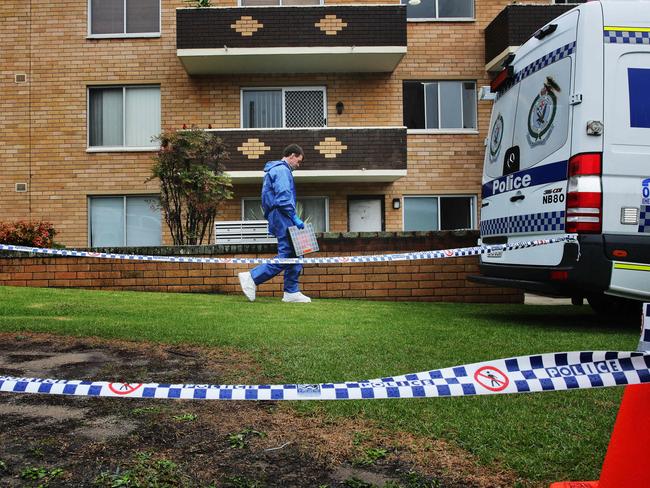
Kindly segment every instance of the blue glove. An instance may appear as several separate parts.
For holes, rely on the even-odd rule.
[[[297,214],[294,214],[292,218],[293,222],[298,228],[299,229],[303,229],[304,227],[304,222],[299,218]]]

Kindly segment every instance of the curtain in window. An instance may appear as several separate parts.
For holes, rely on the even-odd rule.
[[[160,15],[159,0],[126,0],[126,33],[155,33],[159,32],[160,26],[159,13]]]
[[[320,5],[320,0],[283,0],[281,4],[287,6],[298,5]]]
[[[447,82],[442,80],[440,83],[440,128],[463,128],[462,120],[461,99],[461,83],[454,81]]]
[[[321,198],[313,198],[311,199],[298,199],[298,209],[302,209],[302,213],[301,217],[306,222],[311,223],[314,229],[314,232],[326,232],[326,221],[325,204],[326,200]]]
[[[124,32],[124,0],[91,0],[91,34],[115,34]]]
[[[438,0],[439,14],[439,18],[472,18],[474,14],[473,0]]]
[[[124,245],[124,201],[123,197],[111,197],[109,198],[92,198],[90,201],[90,241],[92,247],[118,247]]]
[[[438,230],[438,201],[437,197],[404,197],[404,231],[429,231]]]
[[[439,123],[438,104],[438,83],[424,83],[425,97],[426,129],[436,129],[440,127]]]
[[[90,89],[89,94],[89,140],[90,146],[123,146],[123,105],[122,101],[123,91],[121,87],[119,88],[112,88]]]
[[[312,224],[315,232],[327,232],[326,209],[326,204],[327,200],[324,198],[310,198],[300,199],[297,199],[297,208],[299,215],[304,221]],[[243,200],[243,208],[244,220],[265,220],[261,204],[261,199],[247,199]]]
[[[247,90],[243,92],[243,105],[242,109],[243,113],[243,126],[246,128],[267,128],[282,127],[282,94],[281,90]]]
[[[411,19],[420,18],[437,18],[436,5],[436,0],[423,0],[417,5],[410,5],[407,0],[402,0],[401,3],[407,5],[407,18]],[[459,0],[452,0],[455,1],[461,1]]]
[[[159,246],[161,243],[161,215],[158,207],[160,198],[151,196],[145,196],[143,197],[127,197],[126,201],[127,227],[126,246]]]
[[[462,95],[463,109],[463,128],[477,128],[476,119],[476,94],[475,83],[471,82],[464,82],[463,85]]]
[[[126,87],[126,146],[133,147],[149,147],[155,144],[151,140],[153,136],[160,133],[160,87]]]

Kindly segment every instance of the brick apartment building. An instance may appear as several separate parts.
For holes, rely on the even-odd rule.
[[[283,146],[298,142],[306,151],[305,163],[295,174],[301,209],[320,232],[428,230],[478,227],[481,169],[492,101],[478,97],[502,58],[543,23],[561,12],[545,10],[531,26],[507,0],[423,0],[416,6],[393,0],[381,3],[295,0],[213,0],[214,8],[191,8],[182,0],[3,0],[0,4],[2,50],[0,110],[0,220],[51,220],[59,233],[57,240],[70,247],[169,244],[166,227],[154,205],[158,197],[157,182],[147,182],[156,148],[150,138],[163,130],[194,126],[219,132],[231,152],[226,167],[234,184],[235,198],[225,204],[219,220],[258,219],[262,166],[267,160],[280,158]],[[568,7],[543,5],[542,10]],[[486,42],[488,24],[493,32]]]

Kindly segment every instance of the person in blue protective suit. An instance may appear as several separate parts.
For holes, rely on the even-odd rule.
[[[300,166],[304,158],[304,153],[301,147],[295,144],[291,144],[284,149],[282,159],[277,161],[269,161],[264,168],[265,173],[262,190],[262,206],[265,218],[269,223],[269,231],[278,239],[278,258],[289,258],[296,257],[289,235],[288,228],[294,225],[301,229],[305,225],[296,213],[296,194],[293,176],[292,172]],[[255,301],[256,287],[284,271],[284,290],[282,302],[308,303],[312,300],[299,291],[299,275],[302,269],[302,264],[284,264],[264,263],[254,268],[249,272],[239,273],[239,280],[243,292],[250,301]]]

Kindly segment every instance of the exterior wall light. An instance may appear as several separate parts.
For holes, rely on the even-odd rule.
[[[400,209],[401,205],[401,201],[400,198],[394,198],[392,202],[393,209]]]
[[[341,115],[343,113],[344,109],[344,105],[342,101],[340,101],[336,103],[336,111],[338,115]]]

